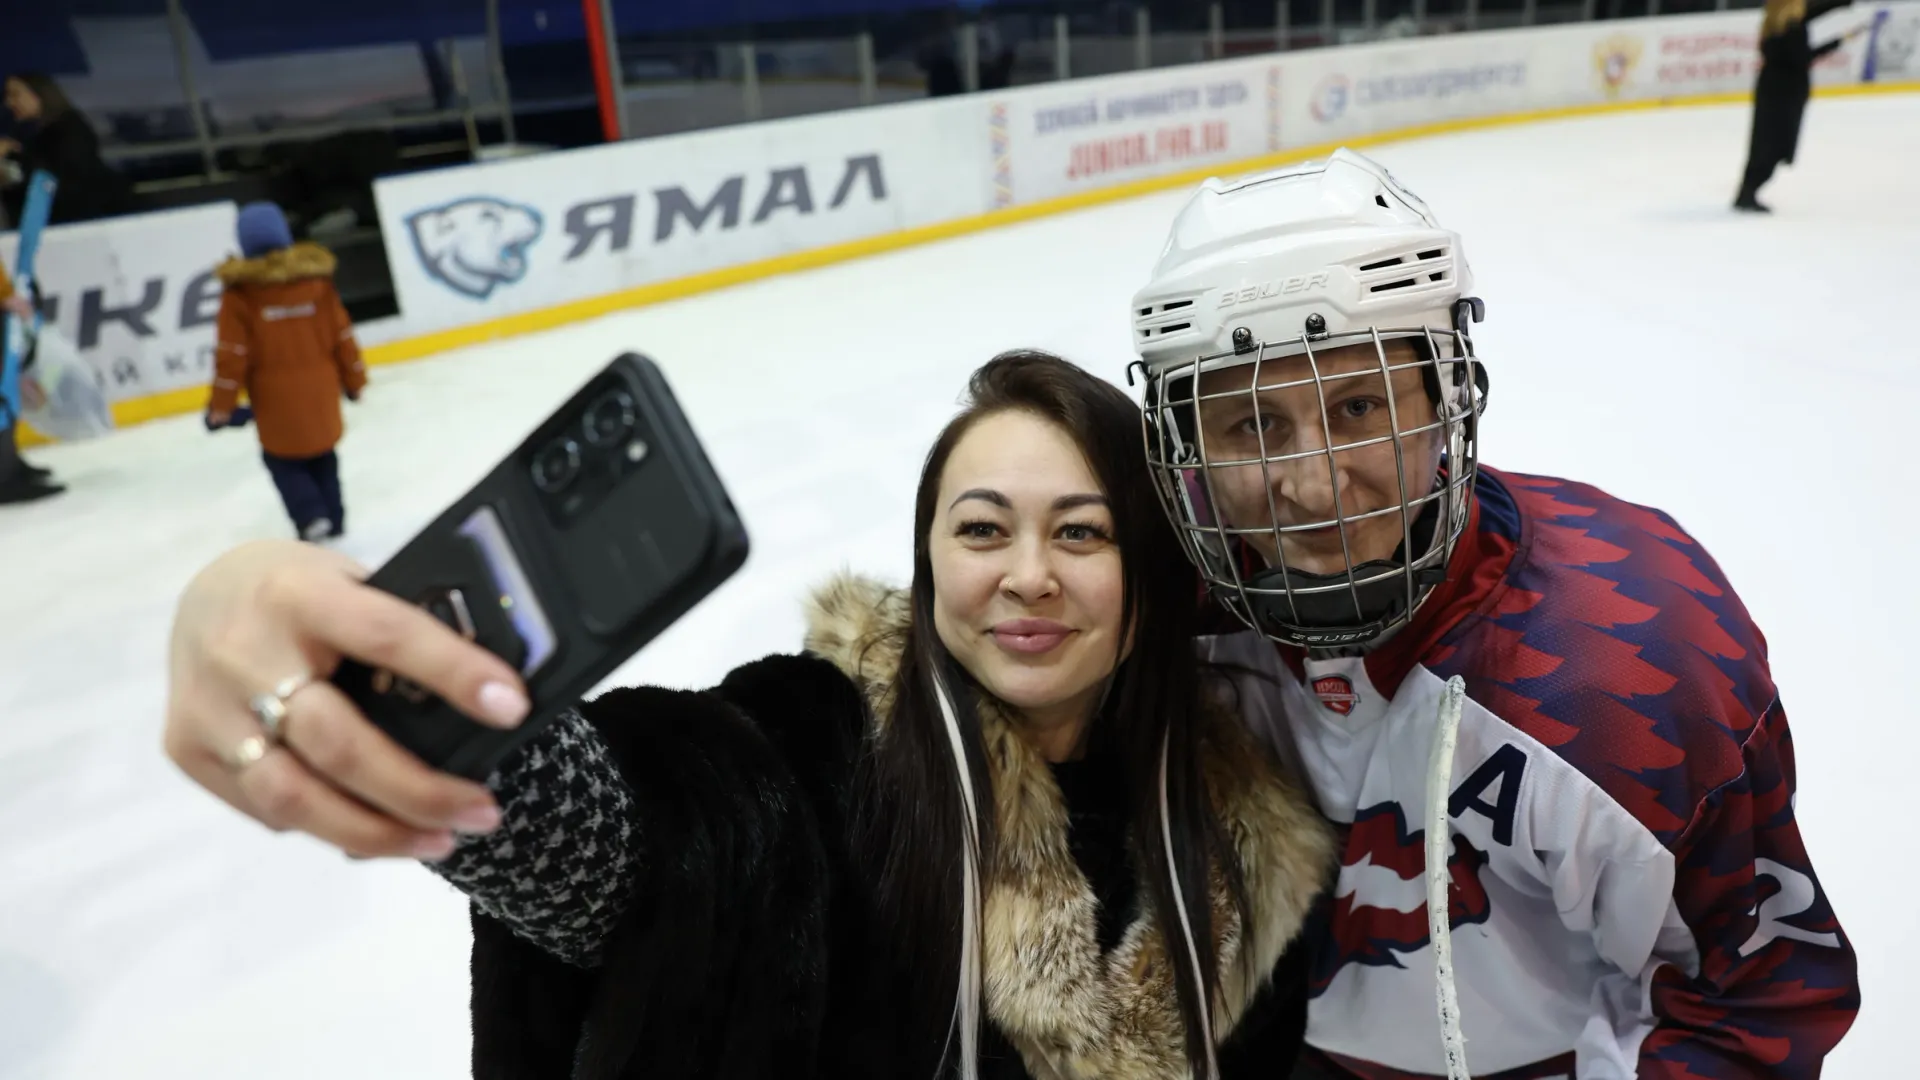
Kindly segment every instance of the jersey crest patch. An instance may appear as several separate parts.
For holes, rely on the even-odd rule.
[[[1343,716],[1351,715],[1359,701],[1351,680],[1346,675],[1330,675],[1313,679],[1313,692],[1325,707]]]

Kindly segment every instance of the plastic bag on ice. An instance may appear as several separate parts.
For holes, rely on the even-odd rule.
[[[80,357],[71,342],[51,324],[43,324],[38,331],[32,364],[21,375],[22,418],[38,432],[62,441],[85,440],[103,435],[115,429],[112,414],[95,373]]]

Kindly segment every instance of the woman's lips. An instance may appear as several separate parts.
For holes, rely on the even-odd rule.
[[[1060,623],[1043,619],[1016,619],[997,624],[991,631],[997,643],[1009,651],[1032,655],[1043,654],[1057,647],[1073,633],[1072,628]]]

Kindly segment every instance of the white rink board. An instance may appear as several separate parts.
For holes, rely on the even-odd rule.
[[[212,271],[223,258],[236,252],[234,203],[225,202],[93,222],[54,226],[43,232],[35,267],[40,292],[54,323],[98,376],[110,401],[124,400],[210,382],[221,288]],[[15,267],[18,233],[0,234],[0,255],[11,277]]]
[[[934,102],[861,112],[857,124],[837,115],[764,123],[410,175],[376,183],[381,224],[407,333],[422,333],[615,292],[619,290],[960,217],[979,210],[965,178],[980,175],[985,151],[968,112]]]
[[[1146,75],[1111,76],[995,95],[987,102],[986,123],[993,152],[992,209],[1030,203],[1214,162],[1226,164],[1279,149],[1278,63],[1193,65]]]

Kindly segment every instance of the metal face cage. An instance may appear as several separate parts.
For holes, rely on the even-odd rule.
[[[1306,334],[1292,339],[1256,343],[1247,330],[1236,330],[1234,351],[1148,366],[1144,420],[1148,463],[1164,508],[1177,529],[1183,547],[1214,593],[1243,623],[1274,640],[1299,647],[1325,649],[1363,645],[1406,623],[1445,576],[1449,560],[1467,523],[1477,466],[1477,421],[1485,406],[1487,381],[1465,325],[1484,310],[1476,299],[1456,305],[1454,331],[1417,327]],[[1277,453],[1258,423],[1256,453],[1211,442],[1202,420],[1203,405],[1248,396],[1255,416],[1262,416],[1259,395],[1311,387],[1318,401],[1319,439],[1315,448]],[[1400,493],[1396,504],[1349,514],[1337,456],[1391,443]],[[1284,523],[1275,495],[1275,467],[1322,458],[1332,485],[1333,516],[1324,520]],[[1376,380],[1384,389],[1390,432],[1337,444],[1327,402],[1343,380]],[[1224,470],[1258,467],[1266,498],[1266,520],[1226,521],[1216,477]],[[1318,573],[1284,565],[1287,534],[1338,530],[1345,571]],[[1397,515],[1402,543],[1393,557],[1355,561],[1353,531],[1368,520]],[[1435,412],[1432,422],[1402,418],[1393,376],[1418,369]],[[1338,371],[1327,370],[1328,351],[1370,343],[1376,363]],[[1437,470],[1428,475],[1407,441],[1435,431],[1444,432]],[[1251,365],[1251,378],[1229,390],[1202,394],[1203,375]],[[1305,360],[1303,377],[1268,383],[1262,368]],[[1408,339],[1418,359],[1391,361],[1387,343]]]

